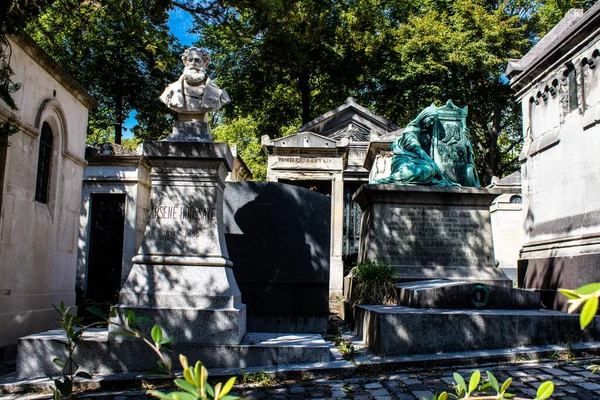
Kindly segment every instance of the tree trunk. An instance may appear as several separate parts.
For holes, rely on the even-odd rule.
[[[122,138],[123,111],[123,99],[121,94],[117,94],[116,103],[115,105],[116,109],[116,121],[114,125],[115,131],[115,144],[121,144]]]
[[[301,93],[302,105],[302,123],[305,124],[311,120],[310,99],[310,82],[309,84],[310,77],[310,72],[306,69],[302,71],[302,72],[299,78],[299,84]]]
[[[494,106],[494,111],[492,117],[492,124],[491,129],[487,132],[486,137],[487,147],[484,159],[484,180],[485,184],[490,184],[492,176],[496,175],[498,159],[498,140],[500,131],[502,116],[502,105],[498,103]]]

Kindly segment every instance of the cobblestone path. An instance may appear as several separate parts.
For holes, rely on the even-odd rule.
[[[382,400],[389,399],[412,400],[433,397],[434,393],[445,391],[451,392],[454,380],[452,376],[453,372],[459,372],[467,381],[475,368],[458,369],[445,368],[443,369],[427,369],[401,370],[382,374],[331,380],[323,378],[299,382],[285,382],[257,388],[238,386],[235,394],[247,399],[352,399],[357,400],[378,399]],[[553,380],[556,390],[551,398],[565,400],[600,400],[600,372],[592,376],[586,368],[590,361],[580,360],[574,363],[541,362],[498,366],[490,366],[478,368],[481,372],[490,371],[501,383],[509,377],[513,379],[510,392],[520,397],[531,399],[535,397],[538,386],[546,380]]]

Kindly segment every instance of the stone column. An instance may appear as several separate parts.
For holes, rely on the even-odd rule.
[[[148,316],[165,331],[166,336],[175,338],[177,343],[211,344],[238,344],[246,332],[246,307],[241,302],[241,295],[233,274],[226,246],[223,228],[223,192],[227,173],[233,168],[233,159],[227,143],[153,141],[144,143],[144,155],[151,165],[151,176],[152,184],[150,213],[143,240],[131,272],[120,293],[119,304],[115,306],[121,316],[129,309],[134,310],[138,316]]]
[[[343,246],[343,226],[344,200],[343,175],[340,173],[334,176],[332,180],[332,187],[331,198],[332,202],[331,221],[331,253],[330,276],[330,297],[338,296],[342,296],[343,278],[343,262],[342,258]]]

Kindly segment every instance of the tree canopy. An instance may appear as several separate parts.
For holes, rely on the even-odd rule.
[[[214,117],[216,137],[238,143],[238,150],[260,179],[264,174],[264,156],[260,154],[259,137],[264,134],[276,137],[288,134],[303,123],[341,104],[349,96],[399,125],[406,125],[419,111],[433,102],[440,106],[451,98],[457,106],[469,106],[469,124],[479,172],[484,183],[488,183],[493,175],[502,176],[518,169],[517,157],[521,146],[521,115],[507,81],[502,74],[508,59],[520,57],[573,7],[589,8],[596,0],[258,0],[48,0],[42,1],[12,0],[0,24],[3,34],[14,31],[29,21],[28,30],[35,40],[82,83],[100,103],[99,109],[91,115],[90,133],[98,138],[115,132],[118,141],[123,118],[135,109],[138,124],[134,129],[135,136],[141,139],[162,138],[169,132],[172,116],[157,99],[162,89],[179,76],[181,47],[167,29],[168,9],[178,7],[190,13],[194,19],[194,30],[200,37],[199,45],[211,50],[211,75],[230,95],[233,101]],[[16,88],[2,74],[2,99]]]
[[[136,117],[138,124],[133,130],[139,138],[160,138],[169,132],[172,117],[157,99],[161,92],[178,73],[181,48],[167,27],[168,14],[164,5],[144,0],[103,0],[99,1],[57,0],[42,13],[37,21],[28,25],[28,32],[34,40],[81,82],[101,105],[90,116],[90,135],[108,131],[114,133],[116,142],[121,143],[122,124],[132,110],[137,110]]]

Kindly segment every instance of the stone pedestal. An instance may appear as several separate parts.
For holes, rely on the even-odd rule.
[[[502,194],[502,190],[456,187],[381,185],[363,185],[354,196],[354,201],[358,202],[363,211],[359,255],[359,261],[378,260],[391,266],[400,280],[408,281],[437,278],[474,281],[509,286],[513,284],[501,270],[495,267],[489,211],[489,207],[494,198]]]
[[[246,309],[233,274],[226,246],[223,228],[223,201],[224,181],[228,171],[232,171],[233,159],[226,143],[155,141],[145,143],[143,153],[151,165],[152,192],[150,213],[143,240],[131,272],[120,293],[119,304],[115,306],[121,319],[127,309],[135,310],[137,316],[147,316],[163,328],[166,336],[175,338],[178,343],[217,344],[239,344],[246,331]],[[109,335],[116,340],[125,339]]]

